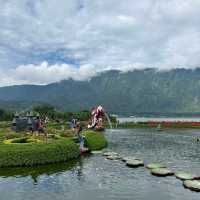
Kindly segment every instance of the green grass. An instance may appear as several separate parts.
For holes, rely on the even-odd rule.
[[[78,157],[80,153],[78,145],[68,139],[59,139],[57,140],[52,140],[48,142],[34,143],[30,143],[8,144],[1,144],[0,147],[0,167],[5,167],[24,166],[28,166],[41,165],[51,163],[55,163],[63,161],[67,161]]]
[[[89,131],[84,131],[83,134],[84,135],[86,140],[86,144],[89,149],[93,151],[96,150],[100,150],[106,147],[107,145],[107,141],[103,133],[99,132]]]

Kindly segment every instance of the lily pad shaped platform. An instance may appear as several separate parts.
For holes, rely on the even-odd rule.
[[[198,180],[186,180],[186,182],[185,180],[183,184],[184,186],[184,187],[189,189],[193,191],[200,192],[200,181]]]
[[[196,176],[193,175],[189,173],[183,172],[176,172],[175,175],[176,178],[183,180],[190,180],[195,179]]]
[[[117,160],[121,159],[120,156],[116,155],[111,155],[106,157],[108,158],[106,159],[113,160]]]
[[[129,156],[130,157],[122,157],[122,159],[120,159],[124,162],[127,162],[129,160],[141,160],[139,159],[138,158]]]
[[[127,160],[126,163],[127,166],[135,168],[138,167],[144,166],[144,162],[142,160],[138,159],[134,159],[130,160]]]
[[[91,151],[92,154],[102,154],[102,151]]]
[[[118,153],[114,152],[107,152],[103,153],[103,156],[118,156]]]
[[[161,176],[165,177],[166,176],[171,176],[175,174],[170,170],[166,168],[156,168],[151,170],[151,174],[157,176]]]
[[[145,166],[147,167],[145,168],[150,169],[163,168],[167,168],[163,165],[158,163],[151,163]]]

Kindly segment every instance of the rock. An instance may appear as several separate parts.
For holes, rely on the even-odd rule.
[[[128,160],[127,159],[126,164],[127,166],[135,168],[137,167],[144,166],[144,162],[142,160],[138,159],[133,159],[131,160],[132,159]]]
[[[189,189],[193,191],[200,192],[200,181],[198,180],[187,180],[183,182],[184,187]]]
[[[147,165],[146,168],[150,169],[163,168],[167,168],[163,165],[158,163],[151,163]]]
[[[116,155],[111,155],[106,157],[108,158],[106,159],[113,160],[119,160],[120,158],[120,156]]]
[[[189,173],[181,172],[176,172],[175,175],[176,178],[183,180],[190,180],[195,179],[195,176]]]
[[[161,176],[165,177],[166,176],[171,176],[175,174],[170,170],[166,168],[155,168],[151,170],[151,174],[157,176]]]
[[[103,153],[103,156],[118,156],[118,153],[114,152],[107,152]]]

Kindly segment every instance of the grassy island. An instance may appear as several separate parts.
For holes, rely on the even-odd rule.
[[[77,138],[75,132],[66,127],[63,131],[59,125],[55,126],[50,126],[46,127],[46,136],[43,134],[20,132],[14,132],[9,129],[8,126],[0,129],[0,167],[8,167],[33,166],[68,161],[79,157],[80,155],[79,143],[77,139],[75,141],[74,138]],[[88,131],[87,130],[82,132],[85,137],[86,146],[91,150],[100,150],[107,146],[107,140],[102,132]]]
[[[4,167],[25,166],[41,165],[43,164],[54,163],[63,161],[67,161],[78,157],[80,153],[79,150],[78,145],[68,139],[57,139],[59,140],[54,140],[46,142],[25,143],[21,143],[1,144],[0,147],[0,167]]]

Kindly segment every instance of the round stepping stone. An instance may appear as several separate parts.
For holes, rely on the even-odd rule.
[[[102,151],[93,151],[90,153],[95,154],[102,154]]]
[[[151,163],[147,165],[146,168],[150,169],[163,168],[167,168],[163,165],[158,163]]]
[[[172,176],[174,173],[170,170],[166,168],[155,168],[151,170],[151,174],[157,176],[164,176],[162,177],[168,176]]]
[[[125,162],[127,162],[129,160],[139,160],[137,158],[133,157],[122,157],[122,161]]]
[[[183,182],[184,187],[189,189],[193,191],[200,192],[200,181],[198,180],[187,180]]]
[[[138,159],[134,159],[130,160],[127,160],[126,163],[127,166],[135,168],[138,167],[144,166],[144,162],[142,160]]]
[[[195,178],[195,176],[189,173],[183,172],[176,172],[175,175],[176,178],[183,180],[191,180]]]
[[[117,156],[119,154],[115,152],[106,152],[102,154],[104,155],[102,156],[115,156],[113,155]]]
[[[117,155],[111,155],[106,157],[108,158],[106,159],[113,160],[119,160],[121,158]]]

